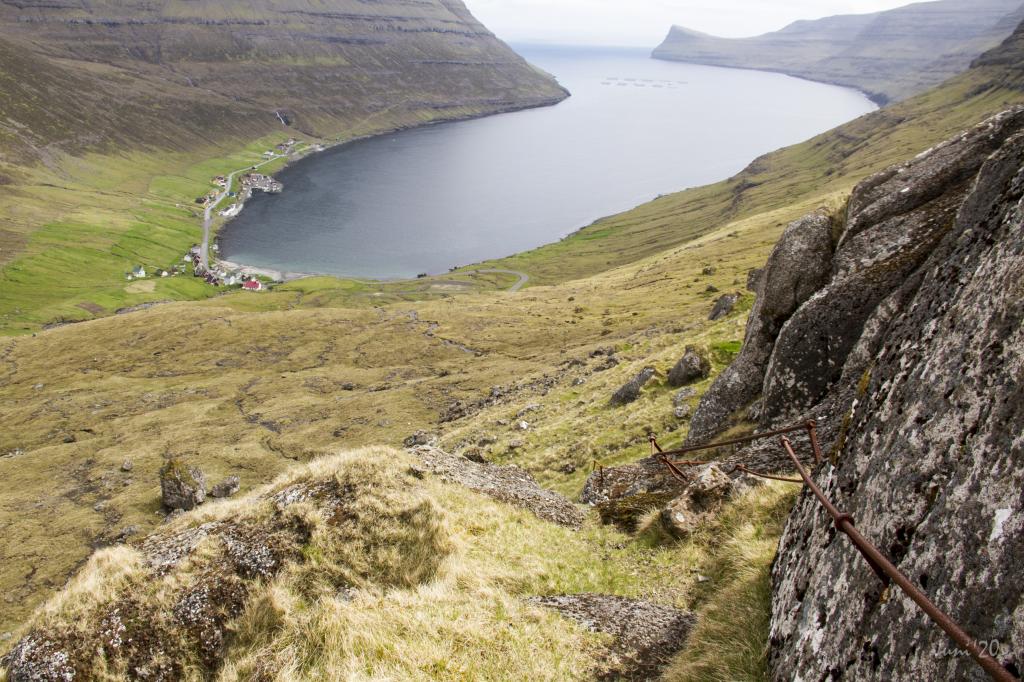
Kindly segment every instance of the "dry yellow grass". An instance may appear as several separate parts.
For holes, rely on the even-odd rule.
[[[407,474],[416,459],[407,453],[377,446],[323,458],[295,468],[242,499],[206,506],[159,531],[163,538],[207,523],[274,523],[268,496],[297,484],[334,479],[348,494],[347,513],[364,520],[338,529],[312,506],[300,503],[289,509],[313,529],[298,561],[291,561],[269,581],[252,581],[244,611],[228,625],[233,636],[216,677],[221,680],[449,680],[588,679],[600,660],[604,638],[523,601],[527,596],[588,592],[643,597],[682,608],[695,608],[717,618],[725,600],[739,600],[743,632],[747,639],[763,630],[761,605],[748,599],[765,591],[764,568],[772,553],[764,548],[776,534],[792,500],[792,486],[775,485],[759,488],[727,506],[721,518],[684,543],[652,542],[649,534],[632,538],[591,521],[580,531],[569,530],[432,477],[420,480]],[[170,575],[155,578],[138,550],[121,546],[96,553],[68,586],[37,613],[32,624],[58,641],[70,635],[87,652],[106,636],[95,627],[112,605],[140,602],[157,614],[171,612],[182,591],[218,565],[218,541],[208,538]],[[203,668],[185,639],[190,635],[155,620],[144,624],[145,636],[162,636],[161,646],[183,669],[183,679],[203,679]],[[93,677],[115,680],[131,677],[118,662],[98,655],[90,663]],[[665,679],[705,679],[687,674],[685,653],[678,672]],[[757,671],[755,660],[728,669]],[[125,642],[132,637],[132,621],[126,620]],[[706,643],[705,622],[694,635]],[[712,653],[700,649],[695,657],[705,662]],[[702,573],[713,578],[705,584],[697,579]]]

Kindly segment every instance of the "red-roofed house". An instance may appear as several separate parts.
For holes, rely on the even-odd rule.
[[[244,282],[242,286],[245,290],[250,291],[261,291],[263,287],[261,282],[257,280],[250,280]]]

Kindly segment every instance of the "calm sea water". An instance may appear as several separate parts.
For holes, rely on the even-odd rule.
[[[626,210],[662,194],[721,180],[735,173],[760,154],[800,141],[875,109],[873,104],[859,92],[769,73],[715,68],[655,61],[641,51],[552,48],[520,48],[527,59],[556,76],[574,95],[558,106],[412,130],[361,141],[308,158],[280,173],[286,191],[278,196],[256,196],[220,234],[221,254],[232,261],[280,270],[383,279],[442,273],[452,267],[508,255],[554,241],[598,218]]]

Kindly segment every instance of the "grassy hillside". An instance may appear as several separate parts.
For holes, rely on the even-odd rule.
[[[333,0],[329,2],[197,3],[168,1],[156,3],[0,3],[0,213],[0,333],[23,333],[57,321],[87,319],[146,301],[198,299],[216,292],[183,279],[125,285],[124,273],[140,263],[150,270],[174,265],[201,235],[201,216],[193,200],[211,190],[210,178],[251,165],[264,151],[291,137],[324,145],[394,129],[556,102],[566,95],[552,78],[534,69],[475,20],[460,2],[435,0],[415,3]]]
[[[761,265],[787,221],[820,206],[841,207],[852,184],[877,168],[907,158],[1012,102],[1022,102],[1016,36],[1003,50],[986,55],[975,69],[940,88],[759,160],[735,179],[667,197],[597,224],[561,242],[499,263],[531,274],[531,287],[518,293],[458,292],[435,280],[380,286],[322,278],[293,282],[261,295],[232,294],[195,302],[182,302],[0,340],[0,474],[7,488],[0,505],[0,590],[5,596],[0,631],[15,630],[98,549],[126,537],[129,546],[161,524],[158,471],[169,455],[203,467],[211,481],[237,473],[246,493],[317,457],[363,446],[397,444],[418,429],[433,431],[448,450],[526,467],[547,487],[575,496],[591,467],[632,461],[647,453],[649,432],[666,444],[679,443],[687,432],[663,377],[688,344],[702,347],[719,372],[737,353],[753,295],[743,291],[748,269]],[[267,593],[271,620],[251,622],[231,662],[241,671],[263,652],[286,663],[294,654],[316,671],[408,672],[393,645],[401,627],[420,675],[447,678],[500,671],[501,660],[477,656],[460,623],[469,620],[505,642],[508,660],[524,660],[538,640],[554,642],[532,665],[556,678],[559,664],[587,668],[593,637],[526,610],[518,597],[590,588],[637,596],[696,610],[704,616],[671,679],[760,679],[763,673],[769,563],[792,495],[785,487],[770,487],[764,498],[741,501],[691,544],[589,526],[580,534],[567,533],[460,490],[429,486],[421,492],[441,508],[460,561],[431,584],[388,593],[368,585],[364,600],[324,602],[314,608],[289,596],[289,583]],[[608,396],[647,365],[660,373],[630,407],[609,407]],[[104,563],[131,567],[130,549],[99,555],[71,593],[51,608],[71,609]],[[713,324],[706,317],[718,292],[744,292],[734,313]],[[312,632],[348,646],[339,657],[318,658],[307,650]],[[376,462],[404,460],[389,449],[362,453]],[[116,200],[120,175],[95,173]],[[477,283],[481,289],[508,286],[513,278],[497,275]],[[185,176],[151,191],[174,194]],[[436,651],[458,667],[435,668]],[[262,640],[270,626],[288,637]]]
[[[198,240],[200,219],[186,201],[209,188],[208,179],[214,174],[245,166],[284,134],[278,133],[235,153],[204,161],[199,155],[126,156],[117,161],[100,154],[66,162],[62,178],[47,170],[18,171],[34,179],[6,187],[0,197],[0,213],[15,227],[14,234],[23,244],[20,258],[0,271],[0,331],[9,334],[26,333],[52,321],[89,319],[147,301],[188,300],[217,293],[186,278],[150,281],[151,292],[124,283],[123,273],[137,263],[160,268],[175,263],[188,245]],[[976,68],[937,89],[862,118],[806,142],[765,156],[728,181],[660,198],[637,209],[601,221],[557,243],[487,265],[529,273],[533,284],[552,284],[585,277],[650,256],[708,233],[727,222],[751,219],[767,211],[780,211],[776,223],[785,223],[831,195],[849,191],[859,178],[913,155],[1007,105],[1022,101],[1019,59],[1008,49],[989,53]],[[430,280],[386,285],[332,280],[319,284],[318,299],[334,305],[366,305],[367,293],[380,292],[386,300],[440,296],[451,291],[447,285]],[[462,277],[481,290],[511,286],[500,277],[466,274]]]
[[[654,52],[655,58],[722,66],[778,71],[806,78],[855,87],[883,103],[912,96],[964,71],[976,56],[1000,44],[1024,17],[1024,6],[1016,0],[987,0],[983,2],[959,0],[941,0],[934,2],[921,2],[884,12],[836,16],[814,21],[798,21],[778,31],[751,38],[729,39],[704,34],[678,26],[673,27],[666,39]]]
[[[161,529],[158,538],[171,538],[201,524],[246,525],[271,533],[283,523],[303,523],[314,529],[301,552],[270,580],[241,583],[225,566],[209,566],[218,544],[208,540],[189,564],[167,577],[153,576],[138,549],[121,547],[97,552],[60,598],[49,604],[39,618],[38,627],[58,637],[74,636],[76,646],[99,652],[109,636],[102,630],[67,634],[64,623],[86,623],[118,602],[124,625],[119,641],[131,644],[159,637],[164,660],[145,660],[145,664],[180,671],[172,677],[200,678],[212,667],[222,680],[424,679],[447,680],[485,679],[588,680],[603,665],[602,646],[607,639],[526,602],[524,597],[591,592],[650,598],[657,584],[659,601],[684,607],[715,600],[720,588],[702,585],[695,573],[678,571],[680,562],[700,567],[722,584],[743,587],[746,582],[762,582],[772,548],[754,537],[757,532],[777,533],[795,492],[782,484],[759,489],[734,502],[723,516],[690,542],[667,546],[638,543],[610,528],[589,524],[579,532],[544,522],[527,513],[432,478],[416,478],[409,473],[418,461],[408,454],[385,448],[368,448],[323,459],[293,470],[245,498],[209,507]],[[221,659],[211,662],[196,655],[191,632],[171,625],[175,589],[192,584],[223,592],[225,602],[236,589],[248,590],[247,608],[230,620],[233,636]],[[336,530],[312,505],[302,506],[283,519],[267,498],[282,491],[334,480],[348,491],[345,513],[375,521]],[[757,652],[730,651],[714,663],[757,675]],[[162,604],[161,615],[142,623],[129,617],[138,604]],[[91,669],[78,671],[81,677],[93,679],[111,672],[99,656],[87,656]],[[708,661],[682,660],[678,665],[699,671]],[[757,569],[736,565],[756,557]]]

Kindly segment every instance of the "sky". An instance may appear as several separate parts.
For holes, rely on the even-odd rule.
[[[798,19],[812,19],[839,14],[866,13],[908,5],[911,0],[506,0],[464,0],[469,9],[490,29],[507,42],[543,42],[568,44],[641,46],[653,48],[661,42],[673,23],[719,36],[734,37],[750,36],[776,30]]]

